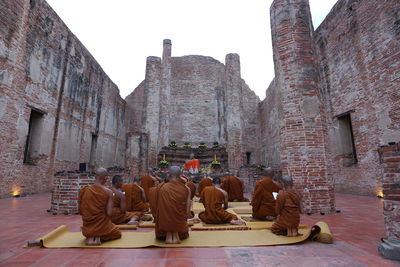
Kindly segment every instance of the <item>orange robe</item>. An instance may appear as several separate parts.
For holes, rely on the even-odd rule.
[[[148,192],[150,188],[155,186],[155,180],[149,175],[145,175],[141,177],[141,179],[140,186],[144,189],[146,198],[148,202],[148,198],[149,200]]]
[[[240,201],[244,201],[244,197],[243,194],[244,188],[243,183],[240,179],[235,176],[227,176],[222,179],[222,181],[221,188],[227,192],[228,194],[228,201],[233,201],[235,200]]]
[[[79,213],[82,217],[83,224],[82,229],[82,233],[86,238],[95,237],[100,237],[101,241],[105,241],[110,240],[117,239],[121,237],[121,231],[112,223],[110,218],[107,214],[107,205],[109,196],[105,190],[99,185],[95,184],[82,188],[79,192],[78,203],[78,207]]]
[[[138,221],[142,213],[140,212],[127,212],[129,211],[122,212],[120,207],[121,201],[120,197],[116,195],[114,195],[113,200],[113,207],[112,214],[110,217],[111,221],[115,224],[124,224],[130,221],[130,219],[134,218]]]
[[[203,189],[208,186],[212,186],[213,184],[212,179],[208,178],[204,178],[200,180],[198,188],[198,195],[200,196]]]
[[[201,196],[202,202],[205,208],[205,211],[200,212],[199,217],[203,222],[211,224],[221,224],[228,223],[232,220],[238,220],[237,216],[226,211],[223,207],[226,199],[226,195],[219,189],[214,186],[208,186],[202,191]]]
[[[124,184],[121,191],[125,192],[126,202],[126,211],[132,211],[147,212],[149,209],[149,204],[144,202],[143,199],[142,194],[142,190],[138,185],[134,184]]]
[[[180,179],[174,179],[166,183],[163,183],[157,186],[154,199],[156,208],[155,209],[155,229],[156,239],[165,240],[167,232],[178,232],[179,236],[181,240],[185,239],[189,237],[187,222],[188,215],[187,212],[187,205],[190,192],[189,188],[186,186],[184,181]]]
[[[161,183],[156,187],[151,187],[149,190],[149,200],[148,198],[150,209],[151,209],[151,213],[154,219],[156,218],[155,212],[156,210],[156,195],[158,187],[165,183]]]
[[[186,184],[189,188],[191,193],[190,195],[190,199],[193,199],[195,195],[196,191],[196,187],[194,183],[192,181],[188,181]]]
[[[293,190],[282,190],[278,192],[278,197],[276,201],[276,212],[278,216],[276,222],[272,225],[271,230],[274,233],[280,235],[287,235],[287,228],[298,228],[300,220],[300,212],[301,198],[300,194]]]
[[[279,188],[269,177],[265,177],[256,184],[251,204],[252,206],[252,217],[259,219],[264,219],[268,216],[276,217],[276,213],[275,209],[276,203],[272,193],[274,192],[278,192]]]

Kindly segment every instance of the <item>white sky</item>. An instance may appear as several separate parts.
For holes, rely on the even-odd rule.
[[[273,0],[130,0],[47,0],[60,17],[93,55],[108,75],[119,88],[122,97],[126,97],[145,77],[146,56],[162,56],[162,39],[172,39],[172,56],[195,55],[210,56],[224,63],[226,53],[239,53],[241,60],[241,71],[242,77],[250,87],[262,100],[265,96],[265,92],[274,75],[269,17],[269,8]],[[315,28],[321,23],[337,0],[309,0]]]

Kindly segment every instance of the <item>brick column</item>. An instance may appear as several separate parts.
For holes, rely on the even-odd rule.
[[[283,175],[292,175],[295,185],[303,195],[303,202],[306,212],[315,213],[320,212],[329,213],[334,211],[333,183],[328,177],[325,145],[326,139],[326,125],[322,106],[318,93],[318,72],[315,62],[315,55],[313,37],[313,29],[308,0],[275,0],[271,7],[271,17],[272,35],[275,69],[275,81],[279,91],[279,98],[282,106],[283,116],[280,126],[280,142],[281,164]]]

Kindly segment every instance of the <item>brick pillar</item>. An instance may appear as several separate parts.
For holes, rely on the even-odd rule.
[[[165,39],[163,42],[163,51],[162,64],[161,77],[160,100],[160,119],[158,147],[161,148],[168,145],[169,141],[169,132],[170,110],[170,105],[171,83],[171,51],[172,47],[171,40]]]
[[[385,224],[387,232],[387,238],[391,240],[395,240],[400,241],[400,143],[387,146],[382,146],[379,150],[382,157],[383,163],[384,172],[382,180],[382,190],[384,201],[384,216]]]
[[[327,163],[325,146],[326,130],[322,106],[318,94],[318,73],[315,61],[315,54],[313,44],[313,29],[308,0],[275,0],[271,7],[271,19],[272,35],[275,69],[275,80],[279,89],[280,98],[282,106],[283,116],[280,126],[280,134],[281,164],[283,175],[292,175],[295,185],[303,195],[303,202],[306,212],[316,213],[321,212],[329,213],[334,211],[334,204],[333,185],[327,174]]]
[[[242,110],[242,93],[240,67],[240,59],[238,54],[227,54],[225,60],[226,98],[226,122],[227,142],[228,162],[228,166],[230,169],[237,170],[244,164],[244,158],[242,146],[243,141],[242,134],[243,125]]]
[[[145,91],[145,111],[144,117],[145,131],[147,134],[149,139],[148,142],[148,166],[157,166],[157,156],[159,149],[158,145],[159,133],[160,104],[161,69],[161,59],[158,57],[148,57],[146,64]]]

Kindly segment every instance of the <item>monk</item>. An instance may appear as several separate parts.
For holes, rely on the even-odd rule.
[[[230,173],[226,173],[226,176],[222,179],[221,188],[227,192],[228,196],[228,201],[248,201],[243,195],[244,187],[243,183],[238,177],[230,175]]]
[[[149,203],[147,203],[147,201],[144,189],[140,186],[139,185],[140,180],[139,176],[135,176],[133,184],[125,184],[122,186],[122,190],[125,194],[126,200],[126,210],[128,211],[132,211],[145,212],[149,211]]]
[[[187,222],[190,212],[190,189],[185,185],[187,181],[185,178],[181,177],[180,168],[177,166],[171,166],[169,169],[168,181],[158,185],[154,193],[154,196],[151,196],[151,202],[154,202],[155,210],[155,229],[156,239],[163,240],[168,244],[179,244],[184,239],[189,237]]]
[[[85,241],[86,245],[99,245],[105,241],[121,238],[121,232],[111,221],[110,216],[112,215],[113,207],[113,191],[106,187],[105,184],[107,182],[108,176],[107,170],[103,168],[96,169],[95,178],[95,184],[83,188],[79,191],[78,204],[78,209],[79,213],[82,217],[83,224],[82,229],[82,234],[86,237]]]
[[[121,176],[115,175],[112,180],[112,186],[110,189],[114,192],[113,203],[113,209],[112,213],[110,217],[111,221],[115,224],[119,224],[138,225],[140,218],[142,214],[141,212],[130,212],[126,211],[126,200],[125,193],[121,191],[123,184],[123,180]]]
[[[235,225],[242,225],[245,223],[237,218],[235,214],[230,213],[224,210],[228,208],[228,196],[227,192],[220,188],[220,178],[213,178],[213,186],[208,186],[203,189],[201,195],[201,200],[205,208],[205,211],[203,211],[199,214],[199,218],[204,222],[210,224],[222,224],[229,223]]]
[[[273,195],[273,192],[279,193],[279,186],[271,179],[273,176],[273,172],[271,168],[266,168],[266,177],[261,180],[256,184],[251,203],[252,207],[252,217],[256,219],[264,220],[269,221],[274,221],[277,215],[275,209],[276,201]]]
[[[148,200],[149,198],[148,193],[150,188],[155,186],[157,185],[159,181],[153,174],[153,169],[149,168],[148,170],[148,174],[141,177],[141,179],[140,186],[144,189],[146,198]]]
[[[203,189],[207,186],[212,186],[213,184],[213,180],[209,175],[205,174],[203,179],[200,180],[198,188],[198,196],[200,196]]]
[[[297,191],[293,189],[293,181],[291,177],[285,175],[282,179],[284,189],[279,191],[276,203],[276,213],[278,216],[276,222],[272,225],[271,230],[274,234],[281,235],[286,235],[291,237],[300,235],[302,235],[298,233],[298,228],[300,220],[300,213],[302,213],[301,202],[301,196]]]

